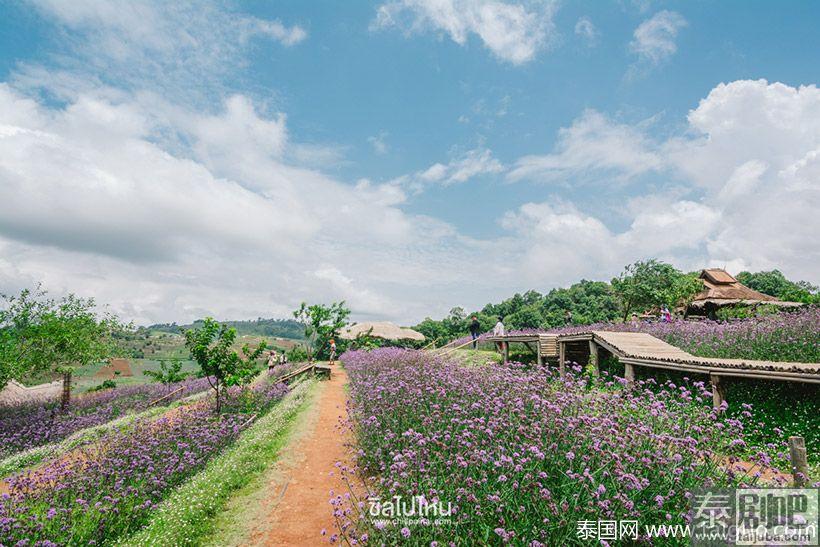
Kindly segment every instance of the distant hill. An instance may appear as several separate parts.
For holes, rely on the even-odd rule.
[[[239,336],[252,335],[285,338],[300,340],[304,339],[304,327],[293,319],[269,319],[259,318],[255,320],[233,321],[220,321],[220,323],[226,324],[236,329]],[[175,333],[181,333],[183,330],[201,326],[204,321],[198,320],[192,324],[180,325],[176,323],[156,324],[147,327],[148,330],[153,331]]]

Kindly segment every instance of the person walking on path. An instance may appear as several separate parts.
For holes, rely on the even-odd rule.
[[[330,339],[330,351],[329,364],[331,365],[335,364],[336,352],[336,344],[334,339]]]
[[[571,326],[573,323],[573,316],[571,310],[566,310],[565,315],[565,322],[566,326]]]
[[[472,320],[469,326],[469,328],[472,340],[472,348],[475,349],[477,348],[477,341],[480,335],[481,326],[476,316],[472,316]]]
[[[499,316],[496,324],[493,329],[493,336],[505,336],[506,332],[505,327],[503,323],[503,317]],[[497,342],[497,346],[499,351],[503,352],[505,348],[505,342]]]

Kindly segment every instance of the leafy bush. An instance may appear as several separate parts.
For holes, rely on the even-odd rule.
[[[116,383],[112,380],[104,380],[102,383],[92,387],[87,390],[89,392],[102,391],[100,390],[112,389],[116,388]]]

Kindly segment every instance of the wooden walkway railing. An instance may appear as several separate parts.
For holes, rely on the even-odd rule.
[[[330,366],[313,363],[309,363],[301,367],[274,380],[277,383],[282,382],[286,383],[293,379],[305,374],[316,375],[326,379],[330,378],[331,370]]]
[[[538,363],[542,364],[547,359],[557,361],[562,374],[568,361],[583,365],[593,364],[594,374],[599,372],[599,354],[601,350],[607,351],[624,364],[626,381],[633,382],[635,378],[635,367],[657,368],[708,375],[712,386],[714,406],[720,406],[725,400],[725,379],[732,377],[811,383],[820,383],[820,363],[783,362],[745,359],[711,358],[695,356],[646,333],[607,331],[590,331],[574,334],[562,335],[539,333],[523,335],[490,336],[484,340],[503,344],[504,359],[509,360],[509,343],[522,343],[532,348],[532,344],[538,343]]]

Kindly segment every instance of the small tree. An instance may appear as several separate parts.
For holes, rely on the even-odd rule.
[[[216,399],[216,413],[220,414],[222,407],[222,398],[226,389],[230,386],[237,385],[247,385],[256,373],[255,361],[266,348],[265,342],[261,342],[256,349],[252,350],[247,344],[243,346],[241,355],[232,349],[237,335],[235,329],[226,325],[221,325],[213,319],[209,317],[202,322],[200,327],[184,331],[187,347],[192,357],[196,361],[215,393]]]
[[[20,378],[29,371],[42,370],[48,364],[43,353],[39,348],[38,330],[42,315],[48,311],[48,303],[43,301],[45,293],[38,288],[34,291],[25,288],[18,296],[2,294],[3,306],[0,310],[0,390],[2,390],[11,379]]]
[[[343,306],[346,302],[342,301],[329,306],[321,305],[308,305],[303,302],[298,310],[294,311],[294,318],[303,325],[304,329],[309,362],[315,357],[327,355],[329,339],[336,337],[341,329],[347,324],[347,320],[351,311]]]
[[[182,364],[179,359],[171,359],[170,361],[160,360],[160,371],[145,370],[143,374],[166,386],[167,390],[171,390],[169,385],[185,380],[189,374],[181,372]]]
[[[651,259],[646,261],[639,261],[627,266],[622,274],[611,282],[613,290],[619,301],[624,321],[628,319],[631,312],[635,310],[642,310],[663,305],[674,306],[680,302],[689,299],[702,288],[702,284],[692,274],[684,274],[669,264]]]

